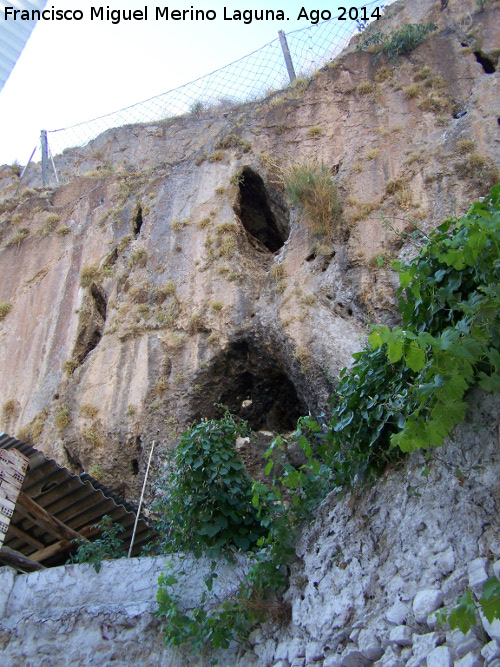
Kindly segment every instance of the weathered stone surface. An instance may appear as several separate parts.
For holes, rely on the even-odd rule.
[[[488,559],[486,558],[477,558],[470,562],[468,566],[469,587],[470,587],[472,591],[477,592],[481,590],[483,585],[487,580],[489,576],[487,571]]]
[[[478,658],[477,654],[473,653],[469,653],[460,659],[455,661],[454,667],[479,667],[483,664],[482,660]]]
[[[422,635],[413,634],[412,656],[407,662],[408,667],[419,667],[426,664],[427,658],[431,651],[435,649],[442,641],[441,637],[435,632]]]
[[[299,98],[279,105],[269,99],[228,111],[226,117],[195,118],[188,116],[157,124],[111,129],[86,146],[55,157],[59,170],[74,178],[53,191],[29,193],[22,187],[19,199],[12,198],[16,183],[7,166],[0,170],[0,200],[7,204],[0,216],[1,268],[0,301],[12,303],[12,309],[0,325],[0,405],[15,398],[20,409],[3,421],[2,428],[15,434],[39,418],[31,436],[43,451],[76,472],[93,467],[105,483],[128,498],[136,499],[152,439],[173,447],[188,422],[215,414],[214,403],[231,398],[231,408],[259,429],[290,431],[298,414],[319,412],[327,405],[336,377],[362,344],[366,321],[396,322],[395,275],[388,269],[391,258],[406,257],[411,250],[398,234],[380,225],[378,212],[402,227],[416,221],[427,233],[448,215],[465,213],[473,199],[485,193],[500,158],[498,138],[498,73],[487,74],[480,62],[482,53],[496,64],[500,7],[491,1],[481,13],[475,0],[459,0],[442,12],[435,0],[409,1],[390,6],[391,24],[434,21],[440,29],[408,56],[387,64],[383,78],[370,53],[356,52],[354,42],[336,65],[319,71]],[[307,229],[303,212],[285,199],[279,175],[293,163],[310,159],[322,161],[331,169],[343,209],[333,236],[318,240]],[[274,217],[284,245],[272,251],[248,231],[247,213],[253,219],[263,214],[264,201]],[[213,153],[217,141],[235,133],[252,146],[246,154],[237,145],[223,151],[222,161],[198,160]],[[451,571],[453,555],[446,544],[433,555],[436,577]],[[459,146],[462,139],[471,140],[484,170],[475,175]],[[61,434],[54,420],[59,408],[68,407],[71,421]],[[81,269],[94,265],[99,269],[89,287],[80,286]],[[14,215],[30,235],[19,244],[13,243]],[[58,235],[46,225],[51,212],[70,233]],[[101,289],[106,306],[104,316],[96,308],[95,291]],[[423,104],[430,96],[444,107],[435,113]],[[26,185],[36,185],[40,168],[29,170]],[[99,409],[94,420],[80,410],[85,404]],[[68,361],[78,364],[71,376],[61,368]],[[240,187],[232,176],[246,173],[246,186]],[[404,93],[407,87],[419,85],[417,98]],[[370,82],[372,91],[360,95],[358,85]],[[317,139],[307,134],[312,126],[323,130]],[[152,465],[159,471],[163,459],[159,451]],[[254,197],[256,182],[266,195]],[[242,381],[251,373],[253,390]],[[395,578],[390,595],[401,590]],[[219,300],[223,309],[211,308]]]
[[[409,613],[409,606],[401,602],[397,602],[388,610],[385,616],[388,621],[392,624],[397,625],[401,625],[405,622],[407,617]]]
[[[389,642],[394,645],[399,646],[411,646],[413,643],[412,632],[410,627],[406,626],[397,626],[391,630],[389,636]]]
[[[453,656],[452,652],[449,647],[445,646],[441,646],[434,649],[428,654],[427,659],[427,667],[452,667],[454,663]]]
[[[25,193],[0,215],[0,301],[14,304],[0,324],[0,405],[15,397],[20,409],[4,418],[1,428],[14,434],[38,416],[37,426],[25,431],[43,451],[76,472],[96,466],[104,482],[128,498],[137,498],[152,439],[172,447],[191,420],[215,416],[214,402],[224,402],[258,429],[262,450],[273,432],[292,430],[297,415],[327,407],[336,377],[362,344],[366,321],[395,323],[395,275],[388,270],[390,258],[407,258],[412,251],[397,234],[379,225],[378,212],[404,230],[416,221],[427,234],[448,215],[464,214],[472,200],[485,193],[500,158],[498,121],[499,75],[484,71],[485,56],[498,65],[499,3],[490,1],[481,13],[475,0],[453,0],[444,11],[436,0],[394,3],[392,23],[436,21],[439,31],[408,56],[386,63],[384,78],[371,53],[356,53],[354,42],[338,64],[320,71],[299,100],[273,105],[269,99],[211,120],[187,117],[148,127],[120,128],[105,133],[88,146],[55,158],[59,167],[79,176],[52,192]],[[324,667],[374,662],[380,667],[419,666],[436,659],[450,660],[439,631],[420,635],[429,619],[420,593],[439,590],[448,608],[468,586],[484,583],[486,557],[500,559],[498,512],[498,399],[475,393],[467,418],[437,455],[431,450],[429,462],[416,452],[400,469],[388,470],[374,486],[340,496],[330,493],[314,520],[300,535],[287,599],[292,603],[292,623],[284,629],[266,627],[252,635],[252,650],[238,652],[236,647],[216,655],[222,665],[268,667],[280,661],[299,667],[323,661]],[[1,664],[48,666],[109,664],[202,667],[206,658],[165,649],[154,603],[160,561],[150,560],[142,571],[135,562],[105,563],[98,579],[91,568],[76,566],[21,577],[0,573]],[[308,158],[321,160],[330,168],[341,199],[342,215],[331,238],[315,239],[308,230],[303,212],[286,201],[279,179],[280,171]],[[268,203],[284,245],[272,250],[250,233],[251,223],[264,213],[262,201]],[[251,143],[252,152],[229,148],[220,162],[196,161],[232,131]],[[260,449],[244,441],[238,445],[248,469],[261,477]],[[180,593],[186,606],[196,603],[203,589],[201,570]],[[470,140],[486,171],[474,175],[463,152],[463,140]],[[44,233],[48,212],[59,214],[70,234]],[[16,185],[6,168],[0,171],[0,202],[6,200]],[[415,98],[404,92],[427,67],[432,77]],[[19,245],[10,243],[16,214],[31,234]],[[463,666],[478,662],[479,648],[473,641],[459,660]],[[418,104],[439,93],[444,108],[438,115]],[[89,287],[81,287],[81,269],[94,265],[99,269]],[[71,421],[61,433],[54,419],[64,405]],[[105,162],[115,170],[100,177],[83,175]],[[499,622],[484,624],[487,634],[500,641]],[[248,185],[258,188],[266,188],[253,208]],[[78,364],[71,376],[61,366],[70,359]],[[362,96],[357,86],[370,81],[374,90]],[[322,127],[319,140],[307,135],[312,126]],[[243,173],[248,186],[240,188],[233,176]],[[161,469],[163,453],[158,450],[153,467]],[[289,455],[300,466],[299,451]],[[467,473],[458,481],[455,468]]]
[[[443,605],[443,595],[440,590],[426,589],[428,590],[419,591],[415,597],[413,603],[413,610],[415,618],[419,623],[423,623],[427,620],[427,616]]]
[[[494,640],[486,644],[482,647],[481,654],[484,659],[487,665],[495,659],[500,658],[500,645],[498,641]]]

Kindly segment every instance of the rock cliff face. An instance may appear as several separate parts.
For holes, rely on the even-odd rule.
[[[0,170],[0,305],[0,403],[3,429],[26,439],[75,472],[86,470],[129,499],[136,498],[152,440],[170,448],[189,421],[218,414],[217,403],[224,403],[258,430],[289,431],[300,414],[325,410],[337,375],[361,346],[367,322],[395,322],[395,283],[389,260],[412,253],[399,232],[429,231],[449,215],[459,215],[498,178],[500,158],[499,2],[488,2],[483,12],[473,0],[450,1],[443,11],[437,1],[392,4],[387,20],[393,23],[434,21],[440,29],[409,55],[391,62],[353,47],[309,80],[253,104],[209,111],[202,115],[107,131],[86,147],[67,151],[55,160],[67,183],[51,190],[26,188],[38,184],[39,172],[33,168],[16,196],[18,179],[7,166]],[[292,206],[283,189],[283,174],[292,164],[321,161],[330,169],[342,212],[331,235],[313,235],[302,209]]]

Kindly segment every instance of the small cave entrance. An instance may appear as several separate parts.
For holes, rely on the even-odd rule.
[[[234,414],[247,421],[252,431],[269,430],[283,433],[294,429],[298,418],[307,410],[299,398],[293,384],[275,360],[266,352],[245,340],[232,343],[219,354],[206,371],[202,380],[200,395],[195,404],[193,418],[196,422],[203,418],[220,418],[224,412],[214,404],[223,404]]]
[[[79,324],[77,338],[72,357],[77,364],[80,366],[93,349],[97,346],[101,339],[106,319],[107,307],[107,298],[103,288],[93,282],[89,288],[89,293],[85,298],[79,316]]]
[[[138,205],[132,217],[131,222],[132,230],[133,234],[137,237],[140,233],[143,222],[142,213],[142,207]]]
[[[284,206],[272,202],[261,177],[249,167],[244,167],[240,175],[238,195],[234,210],[248,234],[259,241],[272,253],[276,252],[283,246],[289,235],[289,220]]]
[[[474,54],[477,62],[481,64],[485,73],[488,74],[493,74],[496,70],[495,63],[493,59],[485,55],[480,51],[475,51]]]

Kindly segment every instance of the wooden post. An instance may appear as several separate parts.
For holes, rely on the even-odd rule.
[[[288,45],[285,33],[280,30],[278,34],[284,57],[288,73],[290,79],[290,83],[293,83],[295,81],[296,77],[293,64]]]
[[[42,164],[42,176],[43,186],[46,187],[49,185],[49,163],[48,150],[47,135],[47,131],[43,130],[41,132],[41,142]]]

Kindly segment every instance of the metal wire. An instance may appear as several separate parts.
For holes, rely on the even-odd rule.
[[[53,154],[60,154],[65,148],[83,146],[108,129],[136,123],[152,123],[190,113],[196,115],[211,109],[215,111],[233,104],[245,102],[261,98],[271,91],[285,88],[289,83],[286,66],[279,40],[275,39],[252,53],[224,67],[187,84],[115,112],[66,128],[48,131],[48,140]],[[335,18],[288,33],[287,40],[297,77],[307,77],[341,52],[358,29],[356,22],[350,19],[340,20]],[[377,0],[370,3],[352,3],[351,7],[366,7],[369,16],[373,7],[382,4]]]

